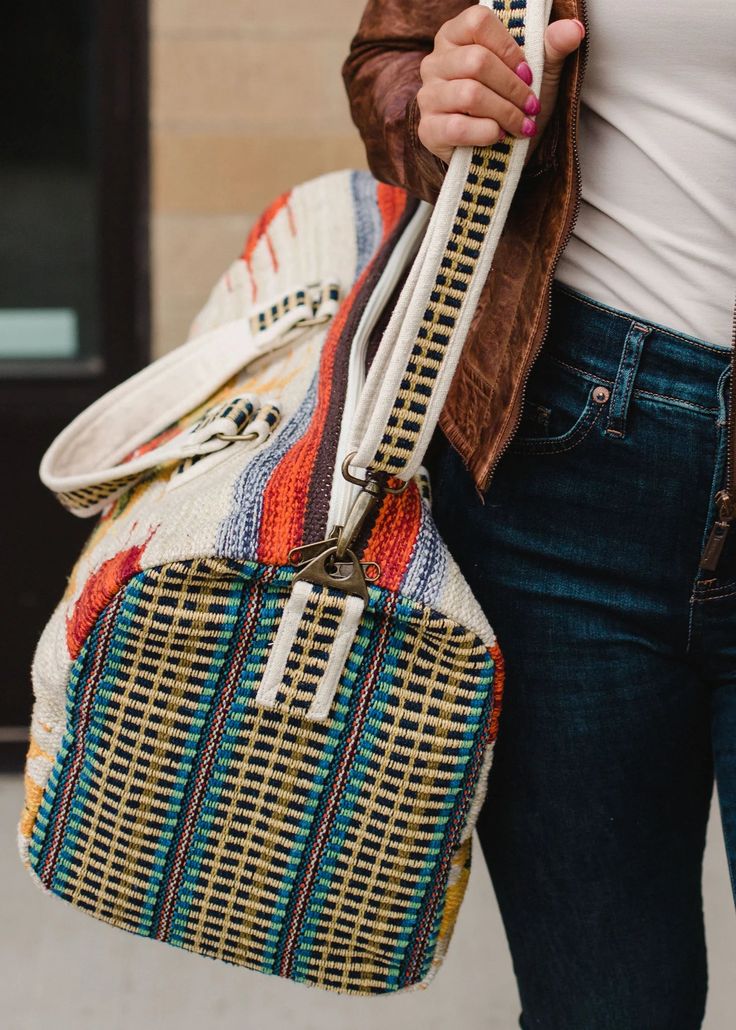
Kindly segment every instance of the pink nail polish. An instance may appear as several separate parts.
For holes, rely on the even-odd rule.
[[[541,105],[539,99],[534,94],[530,94],[525,103],[523,109],[527,115],[535,116],[541,112]]]
[[[515,72],[527,85],[531,85],[533,78],[532,70],[526,61],[523,61],[516,67]]]
[[[531,137],[536,135],[537,129],[536,123],[530,118],[524,118],[522,125],[522,132],[524,136]]]
[[[577,26],[578,26],[580,30],[581,38],[585,37],[585,27],[583,23],[578,19],[572,19]]]

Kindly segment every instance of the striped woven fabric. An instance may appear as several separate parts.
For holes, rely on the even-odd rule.
[[[352,440],[357,465],[375,472],[405,477],[416,472],[416,458],[426,447],[448,389],[459,356],[458,341],[463,339],[477,302],[479,289],[488,273],[498,237],[495,229],[502,226],[520,173],[519,141],[510,137],[489,146],[470,148],[469,166],[464,164],[462,180],[455,181],[452,193],[443,189],[438,205],[447,224],[431,228],[427,258],[419,271],[415,302],[401,323],[404,339],[395,338],[395,347],[385,349],[386,361],[380,365],[376,382],[367,391],[356,422],[356,435]],[[526,0],[481,0],[492,9],[522,47],[526,42]],[[539,20],[535,23],[537,34],[532,36],[532,51],[542,51]],[[544,0],[537,0],[536,19],[544,13]],[[388,380],[391,389],[382,389]]]
[[[492,628],[434,525],[428,472],[421,466],[402,491],[383,494],[351,543],[355,566],[367,574],[358,593],[309,578],[300,553],[330,538],[341,512],[343,426],[351,420],[357,392],[384,326],[374,296],[394,297],[404,275],[394,256],[410,254],[421,211],[417,199],[362,172],[346,170],[311,179],[273,200],[253,226],[242,253],[216,284],[180,353],[152,365],[149,374],[82,415],[68,452],[53,453],[62,501],[81,514],[103,509],[37,647],[33,670],[34,705],[18,840],[21,857],[38,886],[117,927],[258,971],[349,994],[372,995],[427,987],[446,953],[470,872],[472,833],[486,790],[502,697],[504,664]],[[432,298],[381,446],[384,473],[416,446],[413,403],[429,386],[484,233],[493,220],[493,199],[511,147],[475,150]],[[522,41],[523,3],[493,4]],[[93,451],[99,437],[99,483],[86,466],[75,484],[75,460]],[[204,430],[218,438],[193,455],[174,446]],[[209,383],[207,394],[181,406],[199,376]],[[211,359],[202,339],[222,349]],[[180,360],[186,371],[170,389]]]
[[[205,559],[149,570],[134,577],[98,619],[73,667],[69,695],[69,724],[39,812],[30,845],[30,861],[45,887],[102,919],[132,931],[254,969],[351,993],[383,992],[422,981],[430,969],[441,934],[448,876],[457,877],[468,860],[467,849],[457,850],[498,712],[491,685],[498,660],[477,636],[429,609],[371,586],[371,617],[363,621],[329,722],[305,724],[297,704],[276,712],[252,703],[289,586],[289,571],[261,564]]]

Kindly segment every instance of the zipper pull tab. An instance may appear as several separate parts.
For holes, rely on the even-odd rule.
[[[719,491],[715,498],[718,505],[719,516],[709,534],[700,559],[700,567],[706,571],[712,572],[716,571],[734,516],[733,506],[729,494],[725,491]]]
[[[374,480],[368,480],[366,484],[357,495],[348,513],[344,526],[338,528],[336,551],[338,560],[342,560],[349,550],[370,514],[384,495],[381,485]]]
[[[348,549],[352,547],[369,515],[386,494],[400,494],[409,486],[409,480],[399,480],[399,486],[389,486],[384,473],[377,474],[366,468],[366,478],[358,478],[350,472],[350,463],[356,452],[352,450],[342,462],[342,474],[344,479],[361,487],[349,510],[342,526],[337,527],[338,532],[336,548],[337,560],[342,561]]]

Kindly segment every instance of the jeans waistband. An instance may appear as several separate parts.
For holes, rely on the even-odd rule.
[[[716,412],[719,407],[719,386],[729,377],[731,349],[693,337],[604,304],[555,280],[553,284],[550,328],[543,350],[613,385],[617,378],[622,359],[628,360],[632,344],[636,354],[631,371],[633,392],[644,391]]]

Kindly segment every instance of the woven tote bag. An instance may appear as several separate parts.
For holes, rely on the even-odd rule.
[[[472,832],[485,795],[501,702],[504,664],[493,631],[432,521],[430,482],[421,462],[440,413],[523,166],[528,140],[509,139],[487,148],[456,148],[435,206],[353,169],[331,173],[301,184],[276,199],[257,220],[241,254],[216,285],[184,344],[116,388],[77,417],[54,441],[41,463],[41,479],[74,515],[97,518],[62,598],[43,632],[32,664],[34,703],[18,841],[22,859],[37,885],[109,924],[243,967],[347,994],[378,995],[427,987],[446,953],[470,872]],[[539,82],[549,4],[493,0],[493,8],[519,40]]]

